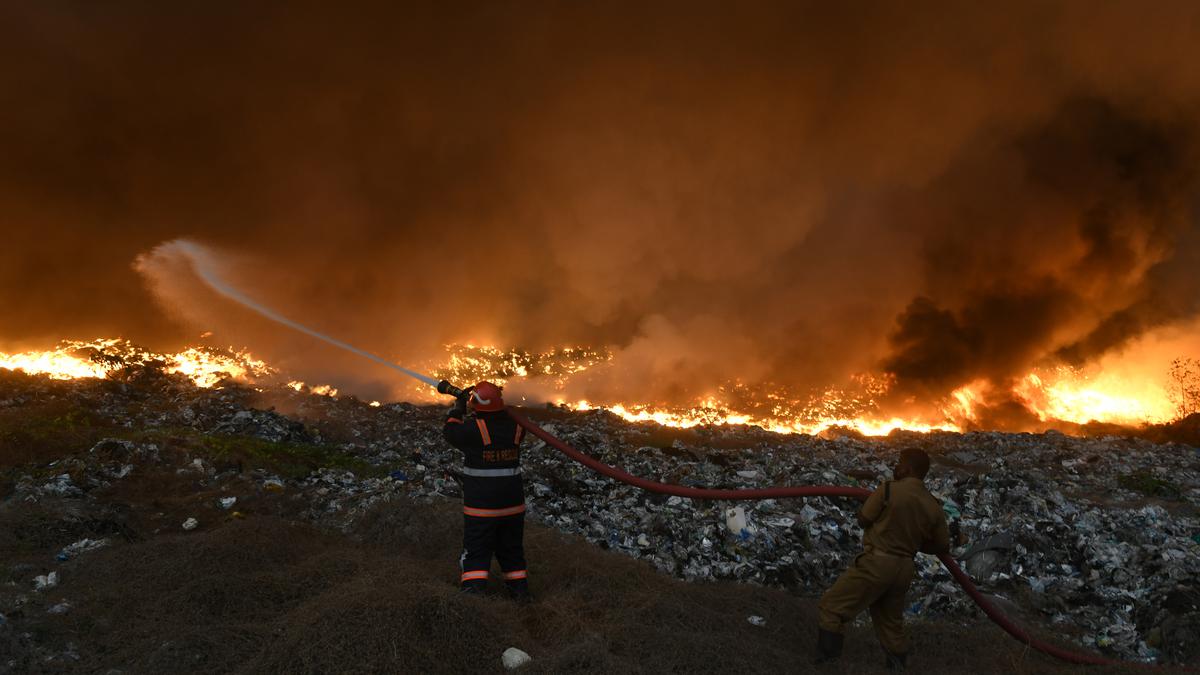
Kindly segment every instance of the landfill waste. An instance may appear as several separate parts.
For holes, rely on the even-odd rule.
[[[555,408],[544,428],[577,448],[633,474],[669,483],[717,488],[759,488],[780,485],[843,485],[873,488],[886,479],[900,449],[912,445],[928,450],[934,462],[926,484],[966,539],[954,552],[986,593],[1015,602],[1036,631],[1126,659],[1178,662],[1194,653],[1200,618],[1194,589],[1200,586],[1200,456],[1192,446],[1131,436],[1070,436],[1059,433],[937,432],[926,434],[896,431],[886,437],[778,435],[752,426],[711,426],[666,430],[649,422],[629,422],[604,411],[570,412]],[[163,447],[145,438],[149,430],[225,434],[330,449],[370,471],[339,465],[286,476],[190,456],[175,467],[210,494],[239,495],[231,519],[256,510],[254,499],[286,500],[300,519],[345,532],[377,506],[391,502],[456,503],[461,489],[447,474],[463,460],[441,437],[444,407],[389,403],[376,406],[348,397],[319,396],[284,388],[258,390],[233,384],[204,389],[172,378],[158,378],[142,388],[84,381],[58,382],[32,378],[4,397],[24,401],[68,399],[90,410],[98,422],[138,430],[139,440],[107,439],[85,445],[76,457],[12,476],[8,497],[13,503],[87,503],[99,489],[145,474],[170,459]],[[521,454],[529,520],[647,563],[670,577],[695,581],[725,580],[783,588],[808,597],[820,596],[862,548],[856,501],[824,498],[724,502],[651,494],[596,474],[530,436]],[[981,614],[934,557],[919,554],[908,614],[921,619],[973,621]],[[207,508],[225,505],[209,496]]]
[[[236,504],[237,501],[237,497],[226,497],[219,499],[219,504],[221,508],[227,510]]]
[[[767,623],[766,619],[760,616],[752,615],[747,618],[748,622],[755,626],[764,627]]]
[[[199,524],[197,519],[193,517],[189,517],[183,522],[182,527],[185,531],[190,531],[195,529]]]
[[[56,558],[60,561],[66,561],[77,556],[82,553],[100,548],[108,545],[109,541],[106,539],[95,539],[85,538],[65,547],[57,554]]]
[[[965,562],[967,570],[977,583],[990,581],[994,573],[1004,557],[1014,546],[1014,541],[1012,535],[1006,531],[987,538],[971,546],[958,558]]]
[[[34,582],[36,591],[41,591],[53,588],[58,585],[59,576],[57,572],[51,572],[48,574],[35,577]]]
[[[503,652],[502,657],[502,664],[508,670],[513,670],[521,667],[531,662],[532,658],[529,654],[515,647],[510,647]]]
[[[757,529],[749,524],[743,507],[738,506],[725,511],[725,522],[729,531],[734,534],[742,541],[747,540],[757,532]]]
[[[65,614],[71,610],[72,606],[69,602],[64,601],[50,607],[47,611],[48,614],[59,615]]]

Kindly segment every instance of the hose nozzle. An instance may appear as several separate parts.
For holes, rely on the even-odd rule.
[[[465,392],[461,388],[456,387],[446,380],[442,380],[437,383],[437,391],[442,394],[447,394],[459,398],[463,397]]]

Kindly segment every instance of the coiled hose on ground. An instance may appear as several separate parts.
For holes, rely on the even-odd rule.
[[[730,500],[757,500],[777,498],[816,497],[847,497],[863,501],[871,494],[870,490],[854,487],[832,486],[780,487],[741,490],[696,488],[657,482],[638,477],[594,459],[552,435],[530,420],[522,413],[512,408],[507,409],[518,424],[537,437],[574,460],[603,475],[647,491],[697,499]],[[1130,663],[1064,649],[1038,639],[1013,622],[981,593],[970,578],[950,555],[942,554],[937,557],[968,595],[990,619],[1019,641],[1040,652],[1071,663],[1089,665],[1131,665]]]

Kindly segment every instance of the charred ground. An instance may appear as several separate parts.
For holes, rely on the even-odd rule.
[[[433,446],[440,411],[399,404],[374,408],[358,401],[229,386],[208,390],[149,371],[125,379],[58,382],[0,370],[0,631],[0,672],[326,672],[333,671],[500,672],[500,652],[514,645],[534,655],[528,672],[781,672],[806,670],[815,626],[815,592],[801,580],[747,577],[748,583],[679,580],[690,575],[683,566],[666,574],[650,552],[641,561],[595,544],[609,540],[571,524],[540,494],[527,537],[536,604],[522,609],[500,597],[468,598],[456,594],[460,523],[452,483],[439,477],[443,449]],[[655,451],[666,458],[664,479],[696,480],[704,477],[697,464],[735,469],[773,436],[751,429],[669,430],[617,421],[605,415],[542,411],[539,417],[599,456],[621,447],[632,458]],[[915,618],[915,662],[922,672],[1062,672],[1064,666],[1025,649],[979,616],[936,615]],[[1126,472],[1110,498],[1118,509],[1156,507],[1186,523],[1196,516],[1195,450],[1169,443],[1158,447],[1165,454],[1192,453],[1191,473]],[[1168,660],[1196,663],[1195,646],[1171,646],[1172,630],[1186,632],[1196,618],[1194,579],[1180,579],[1194,591],[1171,596],[1179,607],[1158,608],[1160,649]],[[530,481],[585,499],[628,500],[623,492],[539,465]],[[845,663],[830,672],[873,672],[881,661],[868,625],[856,626]],[[949,449],[949,434],[939,440],[903,435],[869,444],[883,454],[911,442]],[[1004,588],[1022,619],[1042,624],[1051,612]],[[988,471],[948,451],[937,454],[941,471]],[[1050,465],[1063,469],[1063,438],[1053,434],[1042,438]],[[876,468],[867,466],[840,479],[873,482]],[[34,577],[57,573],[57,585],[34,591]],[[1147,431],[1151,434],[1195,433],[1193,424]],[[63,551],[84,540],[106,541],[95,550]],[[1043,625],[1057,634],[1078,635],[1082,628]],[[837,509],[838,503],[812,500],[817,509]],[[751,614],[766,618],[764,628],[746,622]],[[180,528],[189,517],[199,521],[194,531]],[[839,439],[851,449],[866,441]]]

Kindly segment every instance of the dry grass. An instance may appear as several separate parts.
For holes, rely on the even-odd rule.
[[[312,527],[269,516],[234,521],[200,533],[161,536],[96,551],[61,566],[63,582],[56,592],[76,607],[65,616],[39,619],[40,640],[75,644],[83,659],[71,667],[81,672],[281,672],[499,672],[502,650],[517,645],[535,656],[528,673],[615,672],[794,672],[807,670],[815,629],[814,602],[775,590],[735,584],[688,584],[662,576],[643,563],[603,551],[543,528],[530,526],[527,542],[536,604],[518,608],[500,594],[479,599],[456,594],[460,517],[452,506],[422,507],[403,502],[379,509],[352,537],[319,532]],[[1026,651],[987,623],[973,629],[929,623],[915,627],[914,671],[926,673],[996,672],[1062,672],[1064,666]],[[850,634],[843,663],[820,672],[877,672],[882,659],[868,627]],[[768,618],[766,628],[754,627],[745,620],[753,613]]]

